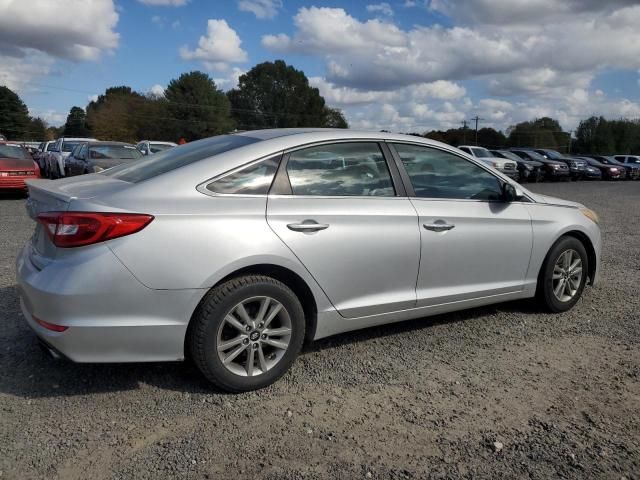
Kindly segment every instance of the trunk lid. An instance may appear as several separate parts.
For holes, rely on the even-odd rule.
[[[30,242],[30,259],[37,268],[42,269],[51,261],[56,258],[59,249],[53,244],[44,230],[44,226],[36,221],[38,214],[53,211],[67,211],[72,200],[93,198],[100,195],[110,194],[129,187],[130,183],[100,175],[85,175],[77,177],[71,177],[58,180],[26,180],[29,192],[29,197],[26,203],[26,208],[29,215],[36,223],[35,229]]]

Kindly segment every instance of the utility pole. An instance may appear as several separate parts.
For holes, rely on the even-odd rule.
[[[468,121],[464,120],[460,123],[462,123],[463,129],[463,144],[466,144],[466,136],[467,122]]]
[[[470,119],[473,121],[475,121],[475,144],[477,147],[478,143],[478,122],[485,119],[479,117],[477,114],[476,116]]]
[[[572,136],[573,130],[572,130],[568,132],[568,154],[571,154]]]

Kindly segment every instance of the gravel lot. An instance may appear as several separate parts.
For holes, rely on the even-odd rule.
[[[234,396],[214,393],[191,366],[181,364],[83,365],[52,361],[42,351],[20,315],[14,280],[14,258],[34,228],[24,211],[24,199],[2,198],[0,206],[0,478],[94,479],[111,478],[255,478],[278,479],[319,478],[640,478],[640,182],[583,182],[534,185],[535,191],[582,202],[601,214],[604,242],[601,285],[587,290],[575,309],[563,315],[540,314],[530,302],[509,303],[343,335],[319,341],[306,348],[290,373],[275,385],[259,392]]]

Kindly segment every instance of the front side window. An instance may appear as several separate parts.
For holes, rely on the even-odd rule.
[[[62,145],[62,151],[65,152],[72,152],[76,146],[80,144],[80,142],[64,142]]]
[[[389,197],[395,195],[390,173],[383,155],[377,143],[369,142],[355,142],[324,145],[299,150],[291,153],[287,165],[287,172],[291,186],[293,195],[322,196],[380,196]]]
[[[502,196],[502,185],[499,179],[477,165],[465,159],[451,153],[428,147],[403,144],[393,144],[409,176],[417,197],[430,198],[491,200],[500,200]]]
[[[253,195],[267,195],[279,163],[281,156],[278,155],[253,164],[226,175],[207,185],[207,189],[215,193],[224,194]]]

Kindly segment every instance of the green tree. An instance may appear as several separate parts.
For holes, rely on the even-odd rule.
[[[80,137],[88,137],[91,133],[87,126],[85,109],[75,106],[70,109],[70,111],[65,122],[63,133],[65,136]]]
[[[323,127],[332,128],[340,128],[344,129],[349,128],[348,122],[346,120],[341,110],[332,108],[325,106],[324,113]]]
[[[568,147],[569,141],[568,132],[564,132],[558,121],[549,117],[543,117],[532,121],[522,122],[508,129],[508,145],[515,147],[526,147],[556,149],[560,151],[566,151]]]
[[[47,126],[46,122],[42,119],[38,117],[31,117],[29,121],[28,132],[25,139],[36,141],[41,141],[47,138]]]
[[[28,130],[30,122],[29,112],[25,104],[17,94],[5,86],[0,86],[0,131],[6,138],[11,140],[24,138]]]
[[[266,62],[256,65],[248,72],[240,77],[238,88],[227,92],[233,108],[233,114],[239,128],[246,129],[298,127],[324,127],[327,121],[336,119],[334,115],[327,115],[325,108],[325,102],[318,89],[310,86],[307,78],[304,73],[288,65],[281,59],[274,62]]]
[[[128,86],[110,87],[95,101],[90,102],[86,109],[86,124],[94,136],[102,140],[114,140],[132,142],[137,142],[138,122],[142,112],[142,106],[146,100],[144,96],[134,91]]]
[[[183,74],[170,82],[165,91],[165,97],[174,131],[178,137],[182,137],[190,141],[231,131],[234,127],[234,123],[231,117],[231,106],[228,98],[222,91],[218,89],[215,83],[206,73],[196,71]]]

